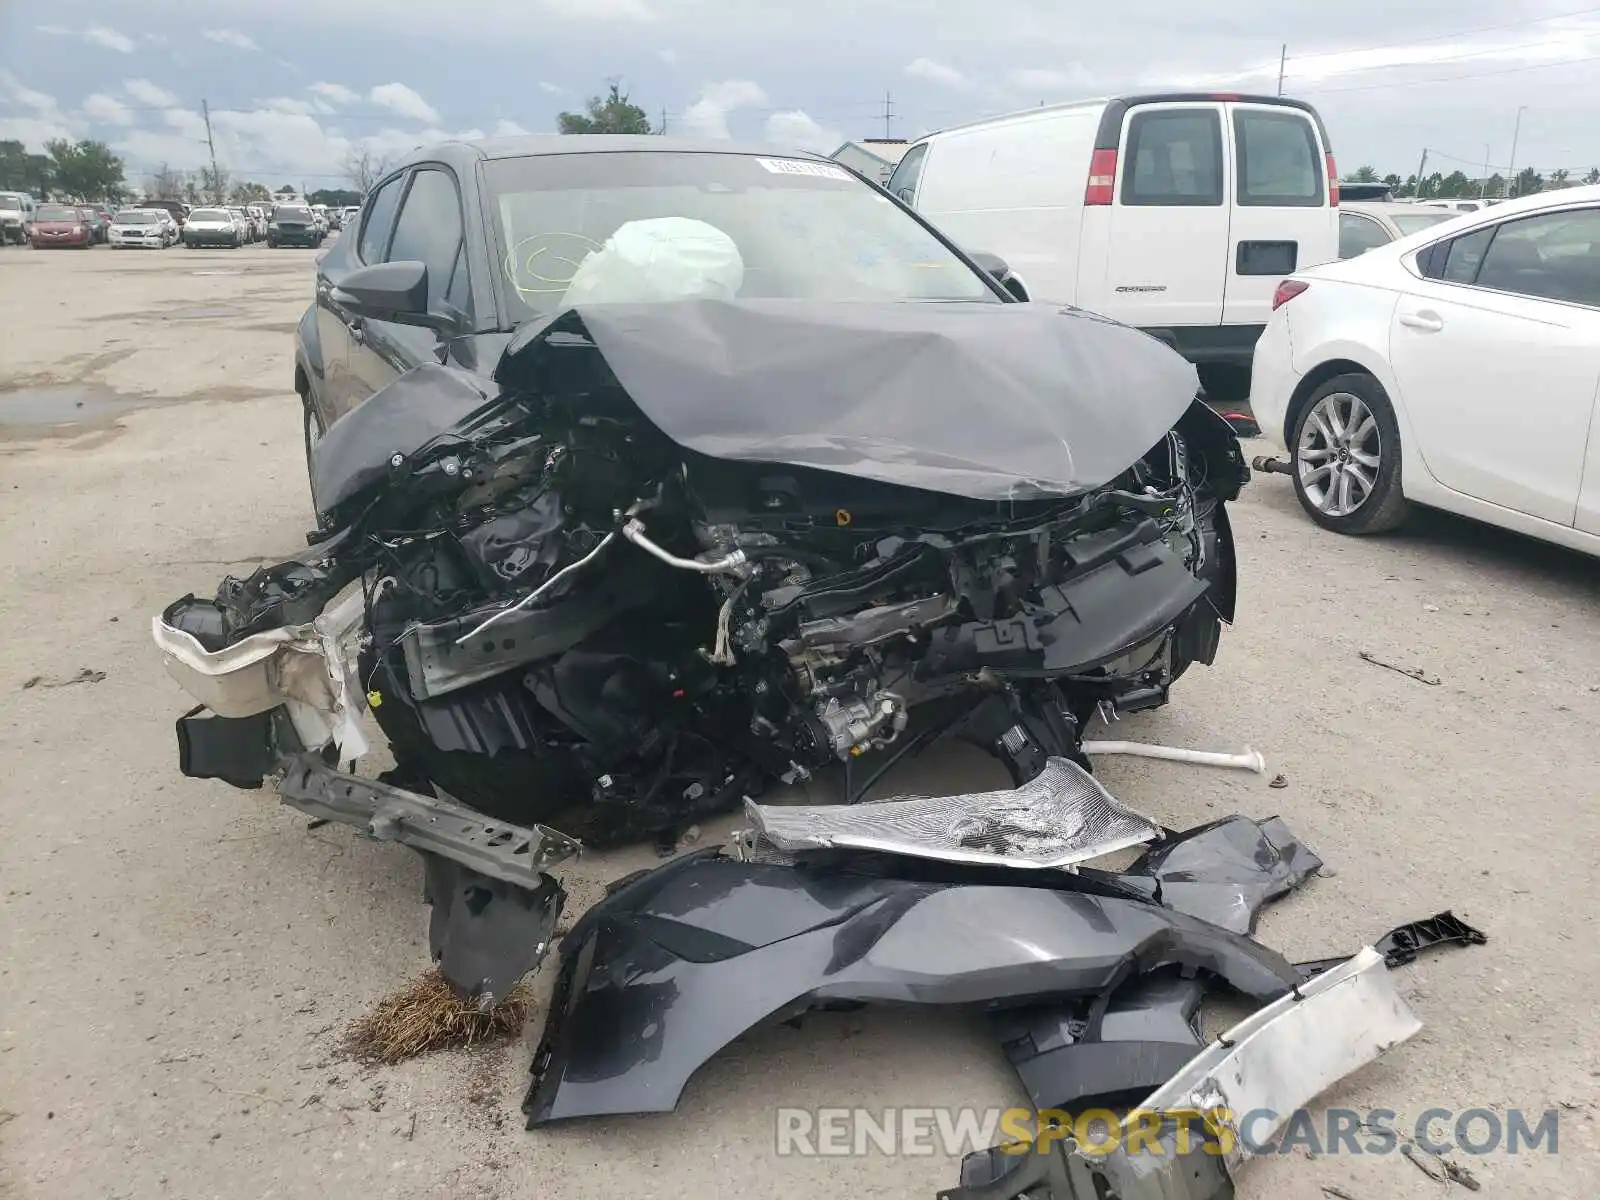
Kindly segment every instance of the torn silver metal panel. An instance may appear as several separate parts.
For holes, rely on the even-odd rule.
[[[1232,1136],[1221,1137],[1224,1161],[1235,1172],[1291,1115],[1337,1082],[1421,1030],[1421,1023],[1397,991],[1383,955],[1369,947],[1242,1020],[1199,1053],[1183,1070],[1145,1099],[1144,1110],[1222,1112],[1215,1117]],[[1264,1112],[1276,1114],[1269,1126],[1258,1119],[1249,1131],[1255,1142],[1247,1144],[1234,1124],[1241,1115]]]
[[[878,851],[956,862],[1043,869],[1061,868],[1158,838],[1161,831],[1157,823],[1117,802],[1088,772],[1069,760],[1053,756],[1035,779],[1011,790],[932,797],[895,798],[864,805],[781,806],[746,802],[746,813],[755,833],[782,852],[845,848]]]

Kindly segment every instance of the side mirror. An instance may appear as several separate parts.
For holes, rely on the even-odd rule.
[[[420,261],[394,261],[367,266],[351,271],[330,291],[329,298],[332,303],[355,315],[377,320],[441,330],[454,328],[454,317],[428,311],[428,267]]]
[[[1028,302],[1030,298],[1024,286],[1011,272],[1009,266],[1004,259],[997,255],[989,252],[968,251],[967,256],[981,269],[989,275],[1019,302]]]

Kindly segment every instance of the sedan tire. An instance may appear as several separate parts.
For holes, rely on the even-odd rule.
[[[1297,417],[1291,440],[1292,479],[1297,497],[1310,518],[1324,528],[1351,536],[1390,532],[1404,521],[1408,508],[1400,483],[1401,449],[1398,426],[1391,403],[1379,382],[1367,374],[1346,374],[1325,381],[1312,394]]]

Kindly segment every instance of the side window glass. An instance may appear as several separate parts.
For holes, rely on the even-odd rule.
[[[1377,222],[1365,216],[1345,212],[1340,214],[1340,232],[1339,255],[1341,259],[1350,258],[1387,243],[1390,239],[1386,230]]]
[[[1495,228],[1490,227],[1455,238],[1445,246],[1442,258],[1436,250],[1432,262],[1438,271],[1436,277],[1448,282],[1470,284],[1474,281],[1490,242],[1494,236]]]
[[[363,204],[363,219],[357,247],[360,258],[368,264],[384,261],[384,255],[405,180],[403,174],[387,182],[374,191]]]
[[[1219,115],[1211,109],[1157,111],[1135,114],[1130,121],[1121,190],[1121,204],[1135,206],[1220,206],[1223,202],[1222,141]]]
[[[420,261],[428,267],[430,311],[438,308],[451,285],[463,239],[463,229],[459,198],[454,180],[447,172],[436,169],[417,170],[404,199],[386,261]]]
[[[1238,203],[1242,206],[1288,207],[1311,207],[1323,204],[1322,168],[1312,122],[1298,112],[1243,109],[1233,114],[1237,141]]]
[[[901,160],[893,172],[887,185],[887,190],[908,205],[913,204],[928,146],[927,142],[911,148]]]
[[[458,247],[448,286],[444,294],[445,303],[452,308],[469,315],[472,309],[464,243]]]
[[[1600,209],[1586,209],[1537,215],[1503,223],[1482,258],[1476,280],[1478,286],[1538,298],[1600,306]]]

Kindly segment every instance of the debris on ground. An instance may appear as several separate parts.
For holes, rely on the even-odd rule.
[[[519,1035],[531,1006],[531,993],[528,983],[519,984],[508,997],[486,1012],[456,995],[438,970],[432,968],[401,991],[385,999],[353,1023],[346,1038],[346,1048],[355,1058],[392,1065],[436,1050],[466,1048],[507,1040]]]
[[[1282,773],[1277,773],[1269,783],[1269,787],[1276,789],[1282,789],[1288,787],[1288,777]]]
[[[1474,1192],[1481,1190],[1481,1184],[1471,1172],[1466,1168],[1448,1160],[1442,1160],[1442,1164],[1449,1181],[1456,1183]]]
[[[1330,1185],[1322,1185],[1321,1190],[1324,1195],[1334,1200],[1356,1200],[1351,1194],[1336,1186]]]
[[[1358,655],[1365,661],[1406,676],[1430,686],[1439,686],[1442,682],[1441,678],[1428,672],[1421,667],[1405,667],[1383,660],[1367,650],[1360,650]]]
[[[29,690],[35,688],[58,688],[85,683],[98,683],[107,678],[106,672],[89,668],[80,668],[76,674],[65,678],[54,678],[42,675],[33,676],[24,681],[21,690]]]
[[[1434,1167],[1423,1160],[1422,1156],[1409,1144],[1403,1144],[1400,1149],[1404,1157],[1426,1175],[1437,1182],[1445,1182],[1447,1178],[1446,1174],[1441,1170],[1436,1171]]]

